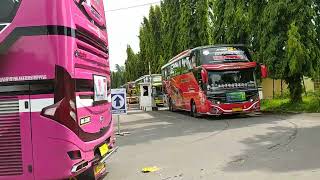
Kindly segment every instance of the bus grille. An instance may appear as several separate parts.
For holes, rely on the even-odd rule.
[[[20,128],[19,107],[19,103],[18,99],[12,98],[0,98],[0,176],[21,175],[23,170],[22,167],[22,160],[21,143]]]

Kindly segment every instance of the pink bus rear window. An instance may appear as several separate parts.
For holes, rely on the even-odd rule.
[[[21,2],[21,0],[1,0],[0,3],[0,24],[3,23],[8,23],[12,21],[14,17]]]

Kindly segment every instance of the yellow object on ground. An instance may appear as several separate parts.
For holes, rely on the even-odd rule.
[[[161,169],[155,166],[151,167],[146,167],[142,169],[142,172],[145,173],[155,172],[160,170]]]

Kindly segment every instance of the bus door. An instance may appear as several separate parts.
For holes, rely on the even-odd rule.
[[[34,179],[33,167],[32,148],[31,126],[30,111],[30,104],[29,85],[15,85],[11,84],[11,85],[0,86],[0,179],[4,179],[8,180],[13,179]]]
[[[190,99],[191,97],[189,91],[190,91],[190,87],[191,79],[190,75],[186,73],[187,74],[182,74],[181,77],[181,88],[183,100],[183,106],[182,108],[187,110],[187,105],[190,104]]]
[[[184,100],[184,109],[188,110],[190,109],[190,105],[191,99],[195,96],[193,95],[196,89],[194,75],[191,70],[191,65],[189,57],[186,57],[182,59],[182,69],[183,73],[181,78],[181,82],[183,89],[182,88]]]

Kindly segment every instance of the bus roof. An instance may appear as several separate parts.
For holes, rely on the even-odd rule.
[[[136,83],[141,80],[146,79],[144,78],[151,76],[149,75],[146,75],[142,76],[133,82],[135,82]],[[161,76],[161,74],[151,74],[152,77],[157,76]]]
[[[201,46],[195,48],[186,50],[182,52],[176,56],[171,59],[170,59],[168,63],[161,67],[161,70],[183,57],[187,56],[188,55],[192,52],[198,50],[210,48],[225,47],[240,47],[247,48],[247,46],[243,44],[219,44],[215,45]]]

